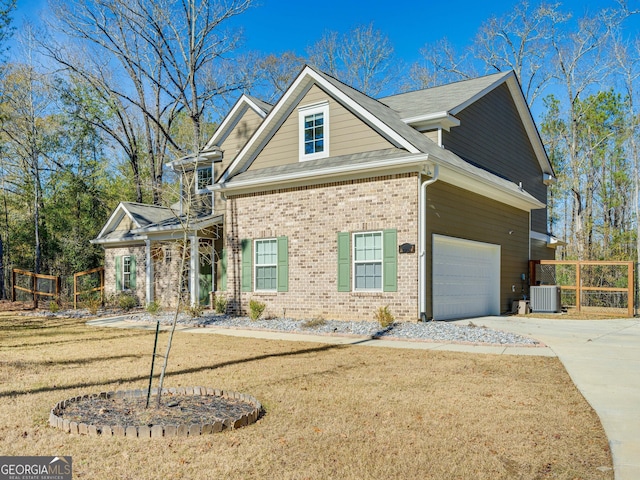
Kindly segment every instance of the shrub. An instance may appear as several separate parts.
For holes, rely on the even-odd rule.
[[[266,305],[259,301],[251,299],[249,303],[250,313],[249,315],[250,319],[254,321],[260,318],[266,307]]]
[[[60,309],[60,307],[57,301],[53,300],[54,301],[50,301],[48,307],[50,312],[55,313],[57,313]]]
[[[91,315],[96,315],[99,309],[102,305],[102,300],[100,295],[91,294],[87,294],[81,301],[83,306],[88,310]]]
[[[153,315],[157,315],[158,314],[162,311],[162,307],[158,302],[154,301],[152,302],[151,302],[147,305],[146,310],[147,312]]]
[[[395,322],[395,318],[391,312],[388,306],[383,306],[385,307],[380,307],[376,310],[375,314],[375,318],[382,328],[386,328],[390,326]]]
[[[196,305],[190,305],[186,307],[185,308],[185,312],[193,318],[197,318],[201,317],[204,311],[204,307],[203,306],[199,304],[194,304]]]
[[[325,318],[321,315],[308,320],[302,323],[302,327],[305,328],[310,328],[319,327],[324,325],[328,322],[324,319]]]
[[[138,303],[137,298],[130,294],[126,293],[122,293],[118,295],[117,302],[118,307],[126,311],[128,311],[136,307]]]
[[[215,296],[214,303],[214,308],[216,313],[221,314],[225,314],[227,310],[228,301],[227,300],[224,296],[220,295],[219,296]]]

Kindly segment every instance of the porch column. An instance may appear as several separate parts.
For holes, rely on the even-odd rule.
[[[195,235],[190,238],[191,255],[190,256],[190,297],[191,305],[194,306],[199,305],[199,243],[197,235]]]
[[[146,298],[146,305],[148,305],[154,301],[154,265],[152,256],[151,245],[151,240],[147,239],[145,242],[146,264],[145,272]]]

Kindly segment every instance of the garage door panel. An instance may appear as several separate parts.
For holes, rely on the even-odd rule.
[[[433,235],[433,319],[440,320],[499,314],[500,252],[500,246],[438,235]]]

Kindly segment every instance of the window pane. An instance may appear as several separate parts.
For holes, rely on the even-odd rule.
[[[354,255],[355,261],[377,261],[382,260],[382,233],[376,233],[356,234],[354,240]]]
[[[382,283],[382,267],[381,263],[363,263],[355,265],[355,290],[377,290],[381,289]]]
[[[311,154],[324,151],[324,144],[323,140],[324,136],[323,117],[323,113],[313,114],[314,115],[305,116],[304,129],[305,154]]]
[[[276,281],[277,268],[274,266],[265,267],[259,266],[256,269],[256,290],[275,290],[277,286]]]
[[[206,168],[201,168],[197,170],[197,186],[198,190],[204,190],[207,186],[211,185],[212,175],[212,170],[210,166]]]

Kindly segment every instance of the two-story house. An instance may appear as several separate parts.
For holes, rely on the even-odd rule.
[[[180,290],[193,302],[206,302],[211,290],[227,297],[231,313],[245,312],[251,298],[265,302],[270,314],[298,318],[369,319],[378,307],[387,305],[398,320],[446,319],[500,314],[511,309],[511,302],[526,293],[528,260],[554,258],[555,239],[547,233],[546,188],[555,176],[515,75],[508,72],[378,99],[370,97],[311,67],[305,67],[274,106],[243,95],[225,118],[198,158],[179,159],[170,164],[189,189],[182,206],[174,209],[125,203],[118,207],[94,242],[104,244],[106,281],[109,293],[130,290],[144,303],[156,300],[169,306]],[[188,265],[182,277],[177,271],[184,247]],[[186,197],[190,201],[190,221],[184,225]]]

